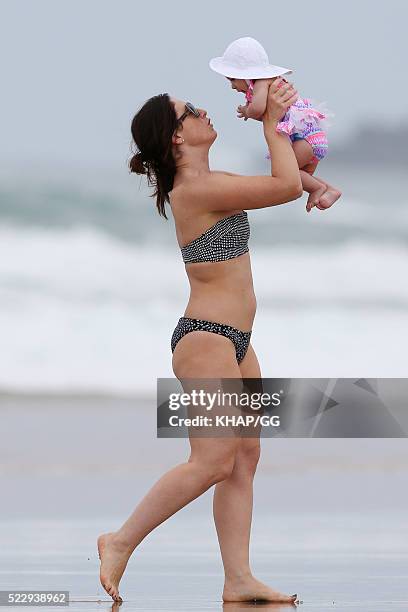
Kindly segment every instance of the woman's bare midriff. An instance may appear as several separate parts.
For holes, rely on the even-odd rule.
[[[190,297],[184,313],[185,317],[197,318],[227,324],[244,331],[252,330],[256,309],[256,298],[254,292],[250,256],[248,252],[240,256],[220,262],[206,262],[190,263],[185,265],[190,284]]]

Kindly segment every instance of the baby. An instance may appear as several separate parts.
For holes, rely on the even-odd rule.
[[[277,126],[277,131],[286,133],[291,140],[294,152],[299,166],[303,189],[310,194],[306,208],[309,213],[314,205],[321,210],[327,209],[340,198],[341,192],[322,179],[313,176],[318,164],[327,155],[328,145],[324,124],[327,114],[312,105],[309,99],[299,97],[281,119]],[[232,88],[245,94],[247,104],[238,106],[237,111],[238,117],[245,120],[250,119],[262,120],[266,107],[269,85],[277,78],[292,72],[292,70],[270,64],[266,52],[260,43],[251,37],[246,37],[235,40],[228,46],[223,56],[214,58],[210,62],[210,67],[227,78],[231,83]]]

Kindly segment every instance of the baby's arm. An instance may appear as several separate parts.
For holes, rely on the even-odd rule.
[[[252,100],[246,107],[246,117],[253,119],[261,119],[266,109],[267,100],[268,92],[269,85],[271,81],[270,79],[257,79],[254,84]]]

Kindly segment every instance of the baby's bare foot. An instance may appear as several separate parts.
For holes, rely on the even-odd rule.
[[[101,561],[100,570],[100,581],[103,587],[106,591],[112,597],[114,601],[123,601],[119,594],[119,583],[124,572],[128,561],[132,552],[123,544],[119,543],[115,533],[107,533],[99,536],[97,541],[98,553]]]
[[[225,602],[252,601],[262,601],[294,603],[297,598],[297,594],[288,596],[267,586],[252,576],[238,579],[226,579],[223,594],[223,599]]]
[[[342,195],[340,191],[334,188],[330,187],[324,193],[319,199],[317,206],[320,210],[325,210],[332,206]]]
[[[321,184],[323,185],[322,186],[314,191],[312,191],[309,195],[307,202],[306,209],[307,212],[310,212],[313,207],[318,205],[321,198],[326,191],[327,189],[326,185]]]

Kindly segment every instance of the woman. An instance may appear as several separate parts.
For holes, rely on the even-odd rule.
[[[274,129],[285,111],[298,98],[292,84],[277,79],[270,87],[263,123],[265,137],[273,162],[272,176],[243,176],[209,170],[208,152],[217,135],[205,111],[163,94],[149,99],[132,120],[132,135],[139,150],[130,161],[130,170],[147,176],[150,184],[154,184],[158,210],[165,218],[164,202],[169,202],[174,216],[177,235],[191,288],[188,305],[175,330],[171,341],[173,370],[176,378],[261,378],[260,366],[250,340],[256,306],[248,247],[249,228],[246,209],[257,209],[288,202],[301,196],[302,190],[298,166],[289,140]],[[101,535],[98,539],[98,550],[101,561],[100,580],[106,591],[117,601],[121,600],[118,585],[132,552],[153,529],[214,485],[214,516],[225,573],[223,601],[260,600],[294,602],[297,595],[287,596],[254,579],[249,566],[249,543],[252,509],[252,484],[260,452],[259,436],[254,438],[199,438],[190,436],[191,453],[188,462],[178,465],[164,474],[141,501],[132,514],[118,531]]]

